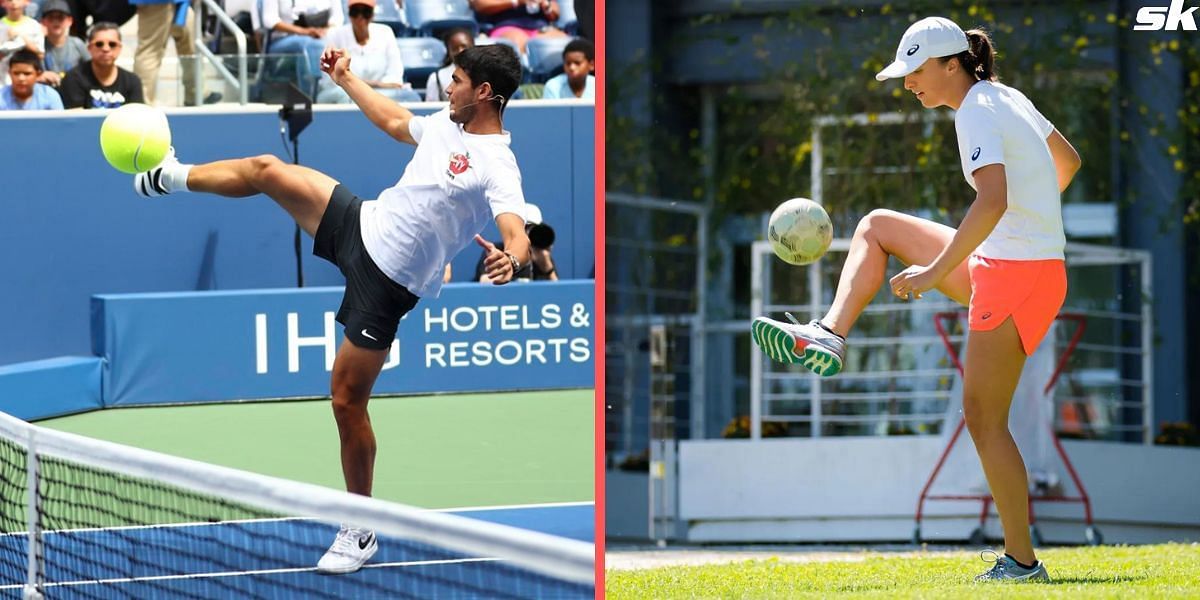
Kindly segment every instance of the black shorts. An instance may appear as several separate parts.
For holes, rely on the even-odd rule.
[[[337,321],[345,326],[345,336],[356,346],[376,350],[388,349],[395,337],[400,319],[414,308],[419,298],[384,274],[368,254],[362,241],[360,226],[360,216],[362,201],[342,185],[336,185],[315,236],[313,254],[337,265],[346,279],[345,293],[336,317]]]

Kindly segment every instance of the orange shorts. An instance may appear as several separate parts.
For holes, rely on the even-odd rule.
[[[1011,316],[1018,331],[1025,355],[1032,355],[1056,318],[1065,300],[1067,285],[1065,262],[1060,259],[1038,260],[1004,260],[973,255],[967,260],[972,292],[969,308],[969,328],[973,331],[988,331],[996,328]]]

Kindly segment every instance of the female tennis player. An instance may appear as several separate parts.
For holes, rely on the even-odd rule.
[[[958,229],[889,210],[874,210],[860,222],[854,234],[833,302],[825,316],[808,324],[778,322],[760,316],[751,329],[756,344],[774,360],[802,364],[822,376],[834,375],[842,369],[847,334],[883,281],[889,255],[909,266],[889,280],[892,292],[900,298],[918,298],[934,287],[969,308],[969,332],[965,363],[963,401],[964,418],[977,449],[1004,529],[1005,552],[978,581],[1005,580],[1026,581],[1050,579],[1043,564],[1036,558],[1029,533],[1027,476],[1023,460],[1008,429],[1009,408],[1025,359],[1038,347],[1065,300],[1066,282],[1060,196],[1082,164],[1073,147],[1021,92],[999,83],[995,73],[995,50],[986,31],[964,31],[948,18],[932,17],[915,22],[903,35],[894,61],[875,76],[879,80],[904,77],[904,86],[925,108],[949,107],[955,110],[955,125],[963,174],[977,195]]]

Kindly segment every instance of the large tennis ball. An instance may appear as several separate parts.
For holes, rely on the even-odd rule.
[[[165,113],[158,109],[144,104],[130,103],[115,109],[105,119],[100,130],[100,144],[104,157],[116,169],[131,174],[147,171],[157,166],[167,154],[171,144],[171,134]]]

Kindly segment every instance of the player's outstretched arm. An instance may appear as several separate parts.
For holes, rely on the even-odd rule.
[[[370,87],[367,83],[356,76],[350,70],[350,56],[343,49],[325,49],[320,62],[321,70],[329,75],[334,82],[347,92],[351,99],[356,103],[371,122],[390,136],[399,141],[415,145],[416,143],[409,130],[409,121],[413,117],[413,113]]]

